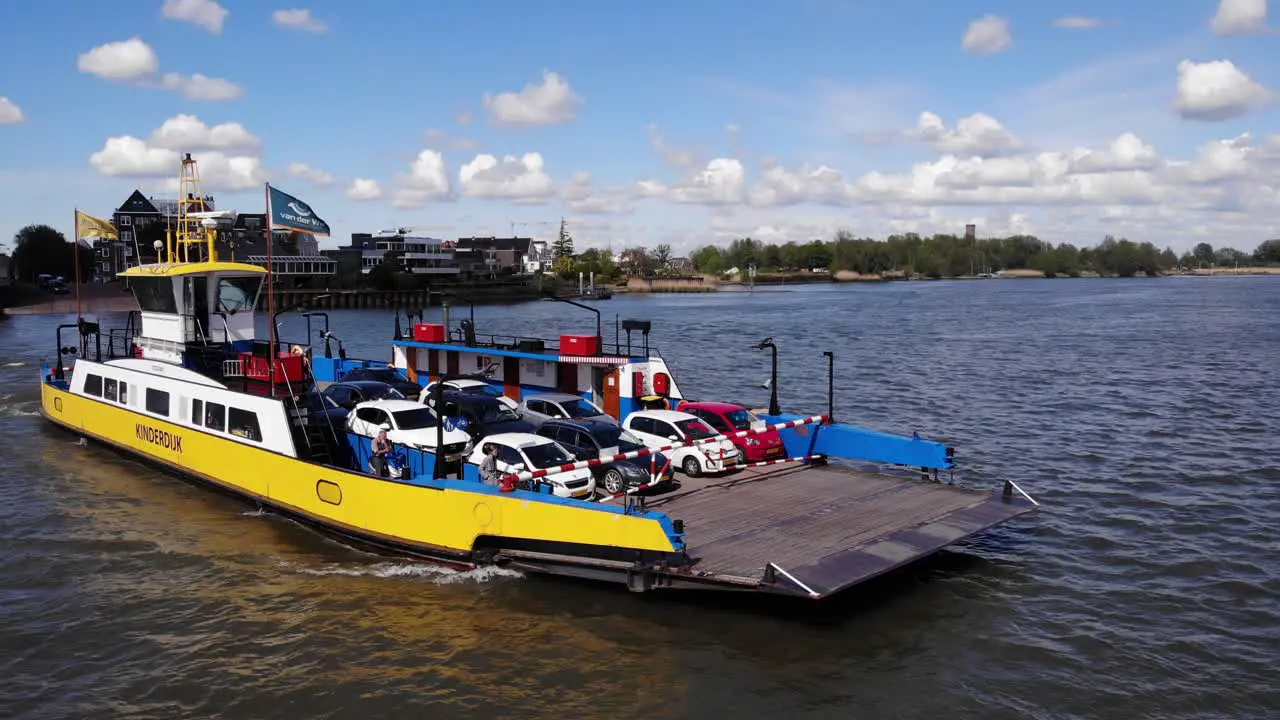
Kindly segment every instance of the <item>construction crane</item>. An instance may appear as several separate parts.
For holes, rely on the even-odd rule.
[[[515,236],[515,228],[518,226],[528,226],[532,225],[539,226],[553,226],[557,225],[566,226],[577,224],[577,221],[562,218],[558,221],[542,221],[510,222],[512,235]]]

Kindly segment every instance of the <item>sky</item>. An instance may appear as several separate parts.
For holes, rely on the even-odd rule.
[[[191,151],[218,209],[263,212],[265,182],[308,203],[333,229],[321,247],[347,244],[351,233],[412,226],[422,236],[554,235],[564,218],[578,248],[672,245],[677,254],[747,236],[772,243],[829,238],[839,229],[879,239],[894,233],[960,233],[973,222],[981,237],[1030,232],[1049,242],[1094,245],[1109,234],[1183,251],[1202,241],[1249,250],[1280,232],[1280,26],[1263,0],[946,0],[710,0],[613,3],[567,0],[546,3],[306,0],[305,7],[264,0],[45,0],[0,3],[0,243],[29,223],[46,223],[71,235],[74,209],[107,218],[133,191],[173,198],[181,153]]]

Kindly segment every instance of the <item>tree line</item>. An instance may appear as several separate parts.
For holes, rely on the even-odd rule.
[[[806,243],[771,244],[748,238],[735,239],[726,247],[705,244],[690,255],[694,270],[703,273],[720,273],[735,268],[744,273],[753,264],[759,272],[782,272],[824,269],[833,272],[844,270],[865,274],[898,273],[936,278],[969,276],[1006,270],[1038,270],[1050,277],[1088,274],[1127,277],[1201,268],[1280,264],[1280,239],[1266,240],[1249,254],[1229,247],[1216,248],[1203,242],[1179,256],[1171,248],[1159,249],[1153,244],[1109,236],[1095,246],[1080,248],[1068,243],[1055,245],[1031,235],[970,239],[953,235],[924,236],[912,233],[890,236],[884,240],[857,237],[843,230],[830,241],[816,240]]]

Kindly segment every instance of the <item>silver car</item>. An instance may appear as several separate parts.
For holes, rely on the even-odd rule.
[[[605,422],[615,425],[619,424],[618,420],[607,414],[600,408],[589,400],[577,395],[565,393],[543,393],[522,398],[518,409],[523,419],[537,426],[550,419],[593,420]]]

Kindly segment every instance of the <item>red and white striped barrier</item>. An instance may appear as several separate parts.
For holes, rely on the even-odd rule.
[[[689,442],[677,442],[657,448],[643,448],[611,456],[595,458],[532,471],[508,474],[501,479],[500,488],[505,491],[514,490],[516,482],[620,461],[686,447],[693,447],[808,424],[826,422],[827,416],[824,414],[770,425],[761,428],[744,430],[724,435],[718,435]]]
[[[781,458],[734,466],[738,468],[746,468],[768,466],[782,463],[793,462],[805,462],[824,458],[825,456],[818,454],[810,455],[787,458]]]
[[[666,473],[667,469],[672,464],[669,458],[661,470],[656,474],[651,471],[651,478],[649,482],[617,493],[600,498],[596,502],[602,503],[611,501],[629,494],[634,494],[646,489],[656,486],[662,482],[662,476]]]

